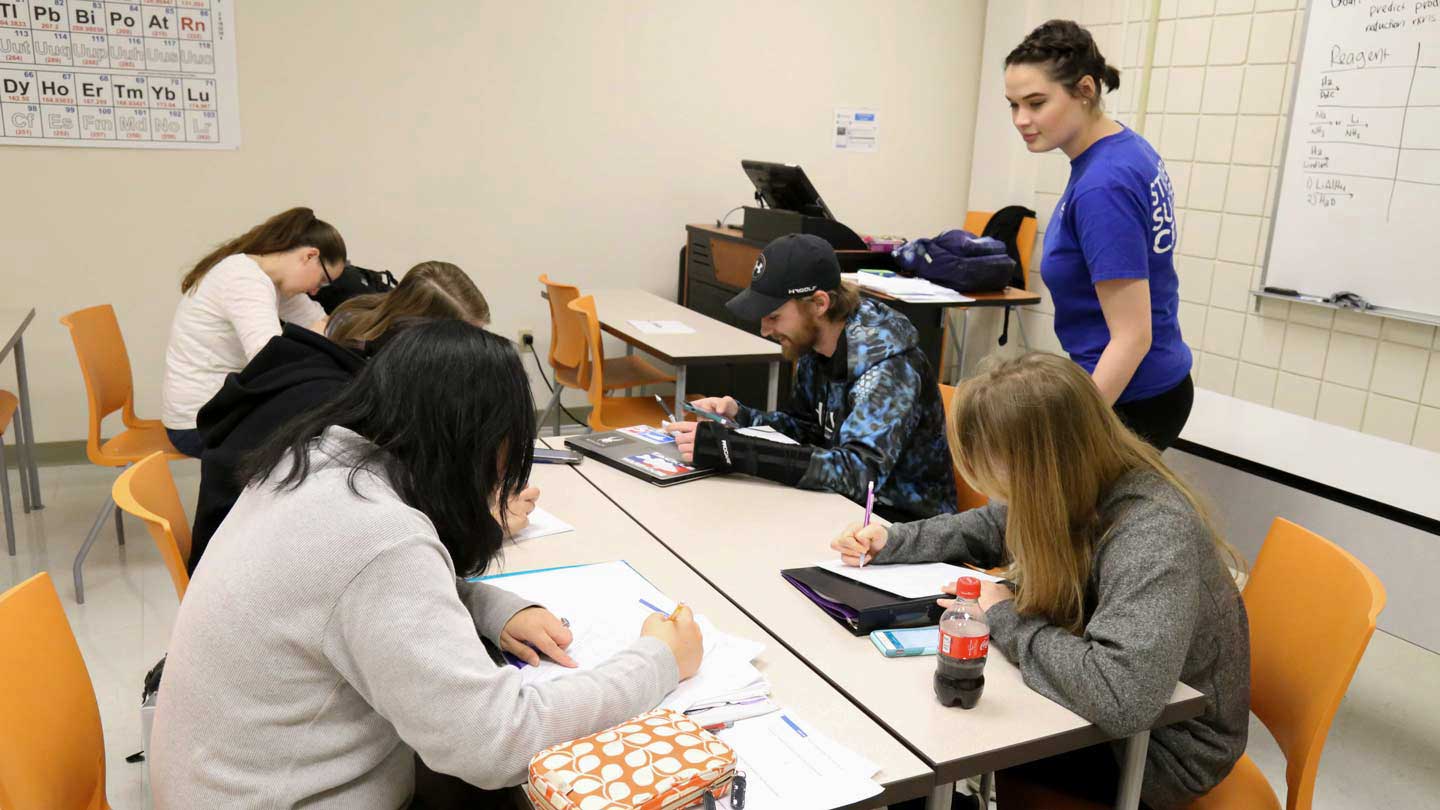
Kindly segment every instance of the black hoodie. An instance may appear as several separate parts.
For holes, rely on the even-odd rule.
[[[188,568],[192,575],[209,541],[242,492],[244,485],[238,479],[238,468],[245,455],[261,446],[279,427],[293,416],[329,402],[353,379],[366,362],[363,357],[306,328],[286,323],[280,336],[272,338],[241,372],[229,374],[220,390],[198,413],[197,426],[204,444],[199,495],[194,524]]]

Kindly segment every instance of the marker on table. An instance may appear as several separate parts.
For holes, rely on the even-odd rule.
[[[872,479],[867,486],[867,493],[866,506],[862,528],[870,525],[873,510],[874,498],[874,483]],[[863,567],[866,563],[869,557],[868,552],[862,554],[860,560],[859,567]]]

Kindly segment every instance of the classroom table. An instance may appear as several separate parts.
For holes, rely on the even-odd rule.
[[[603,289],[590,292],[594,299],[603,330],[625,342],[628,347],[638,348],[676,368],[676,379],[674,413],[681,414],[686,392],[687,367],[695,365],[718,365],[767,361],[769,368],[766,410],[775,410],[777,406],[780,361],[784,356],[778,343],[746,332],[643,290],[635,289]],[[679,321],[696,331],[689,334],[648,334],[635,327],[630,321]]]
[[[874,778],[886,788],[881,794],[848,806],[846,810],[863,810],[926,795],[934,785],[934,770],[830,685],[640,527],[568,465],[534,464],[530,483],[541,488],[539,506],[575,527],[575,531],[505,545],[502,566],[486,573],[512,572],[562,565],[625,560],[664,593],[691,606],[727,632],[765,643],[766,649],[754,663],[770,680],[775,702],[816,724],[834,739],[866,756],[882,768]]]
[[[0,307],[0,334],[9,334],[0,350],[0,363],[13,351],[14,353],[20,411],[15,421],[15,430],[23,509],[26,513],[43,508],[38,476],[38,465],[36,461],[32,412],[22,335],[35,316],[35,308]]]
[[[782,569],[810,565],[833,556],[828,542],[848,524],[862,519],[863,508],[834,493],[799,490],[744,476],[711,477],[662,489],[601,463],[586,461],[576,470],[732,602],[936,769],[936,784],[928,808],[947,810],[955,781],[1110,740],[1096,726],[1027,687],[1017,668],[1000,654],[988,657],[985,692],[976,709],[944,708],[932,696],[933,657],[887,659],[878,654],[868,638],[853,636],[779,576]],[[1136,808],[1149,730],[1129,738],[1124,762],[1118,808]],[[1195,717],[1203,711],[1207,698],[1181,683],[1154,727]]]

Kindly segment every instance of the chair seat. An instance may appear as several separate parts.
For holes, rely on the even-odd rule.
[[[18,408],[19,402],[15,395],[7,391],[0,390],[0,437],[3,437],[15,413]]]
[[[665,373],[641,357],[633,355],[604,360],[603,377],[606,390],[614,390],[660,383],[675,383],[675,376]],[[585,386],[581,385],[578,376],[578,369],[558,366],[554,368],[557,383],[567,387],[583,390]]]
[[[1280,810],[1282,805],[1266,777],[1248,755],[1242,755],[1228,776],[1207,794],[1191,804],[1188,810]]]
[[[157,451],[165,452],[167,459],[182,459],[187,457],[175,449],[171,443],[162,424],[156,420],[144,420],[149,424],[139,427],[126,429],[102,444],[100,450],[101,458],[91,458],[93,463],[111,466],[124,466],[135,462]]]

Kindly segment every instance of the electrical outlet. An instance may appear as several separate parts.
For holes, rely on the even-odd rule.
[[[519,342],[522,347],[528,347],[533,346],[534,340],[533,331],[529,329],[521,329],[518,334],[518,338]]]

